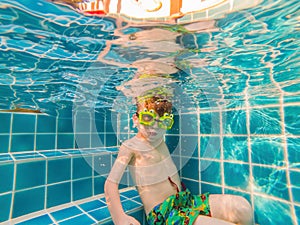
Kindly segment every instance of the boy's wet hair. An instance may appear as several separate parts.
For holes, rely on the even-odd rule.
[[[148,110],[153,109],[161,118],[167,111],[167,113],[171,113],[172,109],[172,103],[166,99],[162,99],[161,97],[157,96],[151,96],[153,97],[142,98],[144,99],[139,99],[136,104],[137,108],[137,112],[139,112],[144,109],[146,108]]]

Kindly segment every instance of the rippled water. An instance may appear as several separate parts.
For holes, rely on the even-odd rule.
[[[284,101],[291,102],[300,101],[300,63],[299,59],[300,41],[299,36],[300,4],[298,0],[274,0],[264,1],[254,8],[232,13],[216,21],[212,21],[213,27],[196,32],[173,32],[175,37],[149,42],[139,39],[130,41],[116,35],[116,20],[108,18],[86,17],[67,7],[53,4],[42,0],[32,1],[20,0],[22,1],[5,0],[0,2],[0,36],[1,40],[0,51],[0,109],[24,108],[37,109],[54,116],[60,110],[73,107],[73,101],[82,102],[82,107],[109,108],[117,101],[121,104],[128,105],[128,98],[116,98],[121,94],[116,88],[135,76],[136,68],[131,64],[140,59],[156,60],[163,58],[168,60],[172,58],[180,71],[171,75],[172,79],[178,81],[183,91],[193,98],[194,102],[202,108],[224,107],[228,108],[245,107],[245,105],[276,104],[284,97]],[[130,26],[123,22],[125,36],[134,33],[138,36],[145,28]],[[106,48],[110,47],[103,61],[98,59]],[[109,60],[119,63],[115,65],[106,64]],[[153,33],[154,39],[159,34]]]

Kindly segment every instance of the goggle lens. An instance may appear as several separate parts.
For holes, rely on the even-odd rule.
[[[145,110],[138,114],[140,124],[148,126],[153,126],[156,121],[158,122],[158,126],[163,129],[167,129],[167,130],[171,129],[174,122],[173,118],[173,114],[170,114],[166,113],[161,117],[157,120],[156,117],[157,117],[156,113],[152,110],[149,111]]]

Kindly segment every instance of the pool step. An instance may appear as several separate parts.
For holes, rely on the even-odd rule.
[[[104,195],[102,193],[101,195],[58,206],[37,212],[27,215],[2,223],[4,225],[8,225],[12,224],[19,225],[75,225],[91,225],[98,224],[109,225],[113,225],[107,206]],[[136,218],[142,224],[144,224],[144,213],[142,204],[137,192],[134,188],[127,188],[120,191],[121,202],[126,213]]]

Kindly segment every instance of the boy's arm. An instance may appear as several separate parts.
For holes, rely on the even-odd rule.
[[[108,208],[110,212],[113,221],[115,225],[122,225],[126,224],[139,225],[140,223],[132,217],[125,214],[120,200],[120,196],[118,188],[119,184],[120,181],[126,168],[132,157],[132,153],[125,147],[120,146],[120,150],[118,156],[105,183],[104,190]]]

